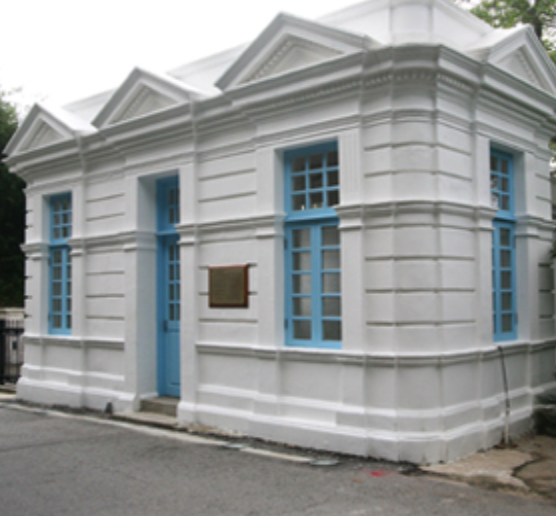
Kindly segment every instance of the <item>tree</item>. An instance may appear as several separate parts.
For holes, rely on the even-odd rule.
[[[5,157],[3,150],[18,126],[16,107],[8,101],[4,92],[0,90],[0,232],[0,306],[23,306],[24,292],[24,256],[21,250],[20,246],[24,239],[25,217],[25,199],[23,190],[26,185],[20,178],[9,172],[3,161]]]
[[[507,28],[511,28],[521,24],[527,24],[532,26],[537,36],[544,46],[553,62],[556,64],[556,46],[553,32],[555,27],[556,13],[556,0],[484,0],[470,10],[472,13],[494,27]]]

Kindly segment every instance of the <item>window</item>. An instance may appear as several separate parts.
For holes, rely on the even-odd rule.
[[[49,260],[50,276],[49,307],[49,332],[53,334],[70,334],[72,325],[72,299],[71,276],[71,259],[70,250],[67,241],[71,236],[72,230],[72,210],[70,193],[51,197],[50,202],[50,255]]]
[[[511,155],[502,152],[492,151],[490,161],[491,201],[493,207],[498,209],[493,224],[492,268],[493,284],[493,324],[495,341],[513,340],[517,337],[515,258],[515,228],[513,182],[513,160]]]
[[[286,152],[285,157],[286,181],[286,207],[287,215],[285,223],[286,273],[286,343],[291,346],[307,347],[340,348],[342,339],[340,238],[337,215],[333,206],[339,203],[339,170],[337,144],[331,143]]]

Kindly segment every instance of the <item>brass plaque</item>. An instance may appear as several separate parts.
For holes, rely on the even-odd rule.
[[[209,267],[209,307],[214,308],[244,308],[248,307],[248,265],[237,265],[233,266],[219,266]]]

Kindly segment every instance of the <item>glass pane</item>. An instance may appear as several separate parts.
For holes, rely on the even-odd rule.
[[[294,328],[294,338],[297,339],[307,340],[311,339],[311,321],[297,321],[297,320],[293,322]]]
[[[179,303],[180,297],[180,290],[179,285],[180,284],[176,285],[175,292],[176,295],[176,299]]]
[[[332,151],[328,153],[327,154],[327,164],[329,167],[338,166],[338,152],[336,151]]]
[[[500,245],[506,247],[510,246],[510,241],[511,231],[508,229],[504,228],[500,228]]]
[[[491,189],[496,190],[498,190],[498,176],[493,174],[491,174],[490,179],[491,185]]]
[[[56,328],[61,328],[61,323],[62,319],[60,315],[54,315],[53,318],[53,327]]]
[[[63,238],[67,238],[71,236],[69,227],[63,227],[62,230],[62,236]]]
[[[175,319],[175,308],[173,304],[170,304],[169,307],[169,317],[170,321],[174,321]]]
[[[293,276],[293,292],[301,294],[307,294],[311,293],[311,276],[308,274],[301,274]]]
[[[68,213],[64,213],[62,216],[62,223],[67,225],[69,222],[69,215]]]
[[[172,205],[175,203],[175,190],[172,188],[170,188],[168,194],[169,192],[169,204]]]
[[[292,209],[295,210],[304,210],[306,209],[306,205],[305,196],[304,194],[300,195],[294,195],[292,199]]]
[[[311,298],[307,297],[302,298],[294,298],[294,304],[293,311],[295,316],[300,316],[311,317]]]
[[[293,270],[311,270],[311,251],[305,252],[297,252],[293,254]]]
[[[175,267],[175,271],[176,281],[179,281],[180,279],[180,271],[179,262]],[[178,259],[179,261],[179,256]]]
[[[322,251],[322,263],[323,269],[340,269],[340,251],[336,249],[337,250],[326,250]]]
[[[500,162],[501,168],[501,172],[504,174],[508,174],[508,161],[504,159],[501,159]]]
[[[169,221],[170,223],[174,223],[175,222],[174,215],[174,208],[169,208]]]
[[[511,289],[512,287],[511,272],[509,271],[505,271],[501,272],[501,288],[504,289]]]
[[[60,267],[55,267],[53,270],[53,279],[56,280],[60,280],[62,276],[61,269]]]
[[[508,178],[504,177],[501,177],[501,185],[500,190],[503,192],[509,192],[509,182]]]
[[[169,265],[168,267],[169,275],[169,280],[172,281],[174,280],[174,267],[173,265]]]
[[[306,248],[310,247],[311,243],[310,229],[305,229],[293,230],[293,245],[294,249],[301,248]]]
[[[168,251],[169,249],[169,260],[172,261],[174,260],[174,246],[169,246]]]
[[[337,316],[337,317],[341,316],[341,297],[324,297],[322,300],[322,310],[324,316]]]
[[[175,309],[175,313],[176,321],[179,321],[180,319],[180,309],[179,311],[180,305],[178,304],[176,304]]]
[[[54,312],[61,312],[62,310],[62,303],[60,298],[55,298],[57,299],[53,299],[52,308]]]
[[[505,195],[502,195],[500,198],[501,204],[500,208],[503,210],[507,211],[510,209],[509,202],[509,197]]]
[[[62,210],[67,211],[69,208],[69,201],[70,200],[66,199],[62,201]]]
[[[338,190],[334,190],[332,191],[328,191],[327,194],[327,206],[334,206],[338,204],[339,204],[339,192]]]
[[[292,178],[292,190],[295,191],[301,191],[306,189],[306,177],[303,175],[299,176],[297,176]]]
[[[506,292],[507,293],[502,293],[501,309],[504,311],[507,311],[512,309],[512,293]]]
[[[71,315],[67,315],[66,318],[66,327],[69,329],[71,329],[72,322],[72,318]]]
[[[52,259],[54,264],[58,264],[61,263],[62,259],[62,252],[60,251],[54,251],[53,254]]]
[[[337,341],[341,340],[341,321],[323,321],[322,326],[323,336],[323,340],[332,341]]]
[[[319,192],[315,193],[311,193],[310,196],[310,205],[311,209],[314,209],[321,208],[323,204],[323,196],[322,192]]]
[[[53,235],[54,239],[56,239],[60,238],[60,230],[58,228],[54,228]]]
[[[326,226],[322,228],[322,246],[335,246],[340,244],[340,235],[337,226]]]
[[[327,174],[327,185],[328,187],[337,186],[339,183],[339,178],[338,171],[329,171]]]
[[[502,317],[502,332],[509,332],[513,330],[513,315],[511,314],[503,314]]]
[[[498,209],[499,205],[499,199],[498,195],[493,193],[492,195],[491,193],[491,207]]]
[[[66,310],[67,312],[71,312],[72,307],[71,298],[67,298],[66,301]]]
[[[340,293],[340,273],[322,273],[323,287],[323,293]]]
[[[56,296],[60,296],[61,294],[61,283],[57,282],[53,283],[53,295]]]
[[[498,158],[491,156],[490,161],[490,167],[492,171],[494,171],[498,170]]]
[[[297,172],[304,171],[305,169],[305,158],[303,157],[300,157],[293,159],[292,166],[292,170],[293,172]]]
[[[56,226],[60,224],[60,216],[57,214],[55,214],[54,217],[54,225],[56,225]]]
[[[501,267],[510,267],[511,263],[511,252],[508,250],[502,250],[500,253],[500,263]]]
[[[322,168],[323,164],[323,155],[321,154],[318,154],[310,156],[309,161],[309,169],[313,170],[315,169]]]
[[[169,287],[169,300],[172,301],[175,299],[174,289],[174,285],[172,284],[170,284]]]
[[[322,188],[323,186],[323,174],[319,173],[317,174],[311,174],[309,177],[309,181],[310,187],[311,189],[315,189]]]

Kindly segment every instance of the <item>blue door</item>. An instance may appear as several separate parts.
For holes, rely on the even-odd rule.
[[[179,191],[177,178],[168,178],[159,181],[157,185],[158,223],[158,271],[157,275],[158,293],[158,389],[159,395],[180,397],[180,254],[178,242],[178,237],[175,226],[179,218]]]

